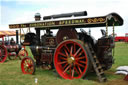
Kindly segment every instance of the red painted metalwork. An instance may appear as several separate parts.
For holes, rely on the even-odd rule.
[[[128,75],[126,75],[124,79],[124,80],[128,81]]]
[[[21,60],[26,56],[28,56],[28,53],[26,49],[25,50],[25,46],[23,46],[21,50],[20,50],[18,54],[20,60],[21,58]]]
[[[121,41],[126,42],[128,42],[128,33],[125,33],[125,36],[116,36],[115,38],[115,42]]]
[[[6,50],[5,46],[1,45],[3,46],[0,45],[0,63],[3,63],[7,58],[7,48]]]
[[[121,41],[125,41],[125,37],[123,36],[119,36],[115,37],[115,40],[116,42]]]
[[[35,64],[32,58],[30,57],[26,57],[22,59],[21,64],[21,69],[24,74],[34,74],[35,70]]]
[[[28,56],[28,54],[27,50],[23,49],[25,50],[20,50],[18,54],[19,58],[22,59],[26,56]]]
[[[9,59],[13,60],[13,59],[16,59],[17,58],[17,55],[20,49],[20,45],[18,45],[17,43],[15,43],[15,41],[12,39],[12,40],[4,40],[5,37],[6,37],[6,34],[7,36],[15,36],[16,35],[16,32],[15,31],[0,31],[0,37],[2,39],[2,41],[0,41],[0,45],[2,50],[4,50],[4,51],[1,51],[1,60],[0,61],[1,63],[4,62],[6,60],[6,56],[8,56]],[[6,55],[4,54],[5,51]],[[3,53],[2,53],[3,52]],[[5,56],[5,57],[4,57]]]
[[[88,60],[89,62],[88,58],[87,53],[84,47],[84,46],[81,41],[71,40],[67,40],[59,44],[57,48],[56,49],[54,57],[54,63],[56,70],[61,77],[65,79],[78,79],[84,76],[86,73],[88,69],[87,70],[88,66]]]
[[[17,56],[16,52],[12,52],[8,53],[8,58],[11,60],[13,60],[17,58]]]

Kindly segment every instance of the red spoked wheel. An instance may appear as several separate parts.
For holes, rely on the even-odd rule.
[[[21,64],[21,69],[23,74],[34,74],[35,72],[35,64],[34,60],[30,57],[26,57],[22,59]]]
[[[0,46],[0,63],[3,63],[7,58],[7,50],[5,46]]]
[[[18,54],[19,59],[21,60],[26,56],[28,56],[28,53],[26,49],[21,49]]]
[[[58,45],[58,47],[56,49],[54,56],[54,65],[56,69],[56,70],[61,77],[65,79],[78,79],[84,77],[84,76],[88,70],[89,61],[86,49],[83,43],[81,42],[83,41],[77,40],[67,40],[65,41],[64,41]]]
[[[16,52],[12,52],[8,53],[8,58],[11,60],[13,60],[17,58],[17,56]]]

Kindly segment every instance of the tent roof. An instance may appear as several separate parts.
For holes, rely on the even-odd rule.
[[[0,31],[0,36],[7,36],[5,35],[11,36],[15,36],[16,34],[16,32],[14,31]]]

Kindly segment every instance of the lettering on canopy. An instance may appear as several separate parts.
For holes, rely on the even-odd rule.
[[[35,22],[31,23],[19,24],[15,24],[9,25],[9,28],[20,28],[35,27],[43,27],[41,28],[48,27],[52,27],[67,26],[81,25],[92,24],[96,24],[105,23],[106,21],[106,17],[96,17],[94,18],[89,18],[75,19],[65,20],[53,21],[49,21]]]

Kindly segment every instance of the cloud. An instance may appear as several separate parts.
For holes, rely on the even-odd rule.
[[[125,21],[123,26],[121,27],[117,27],[116,31],[119,35],[123,35],[127,30],[128,24],[127,26],[128,20],[127,12],[126,11],[128,7],[127,2],[127,0],[3,0],[4,2],[8,2],[8,3],[13,1],[16,4],[20,7],[20,9],[16,8],[14,8],[10,5],[11,7],[5,6],[2,9],[2,24],[0,28],[10,29],[8,28],[8,24],[16,23],[20,23],[25,22],[34,21],[34,17],[35,13],[39,12],[40,13],[42,17],[48,15],[58,14],[63,13],[67,13],[81,11],[85,11],[85,9],[88,13],[88,16],[92,17],[93,16],[102,16],[107,15],[107,14],[112,12],[116,12],[121,15],[124,19]],[[100,32],[100,28],[95,28],[97,29],[92,29],[92,33],[95,37],[95,35],[101,36]],[[84,29],[87,31],[88,31],[88,29]],[[111,29],[109,32],[111,33]],[[105,29],[104,27],[103,29]]]

